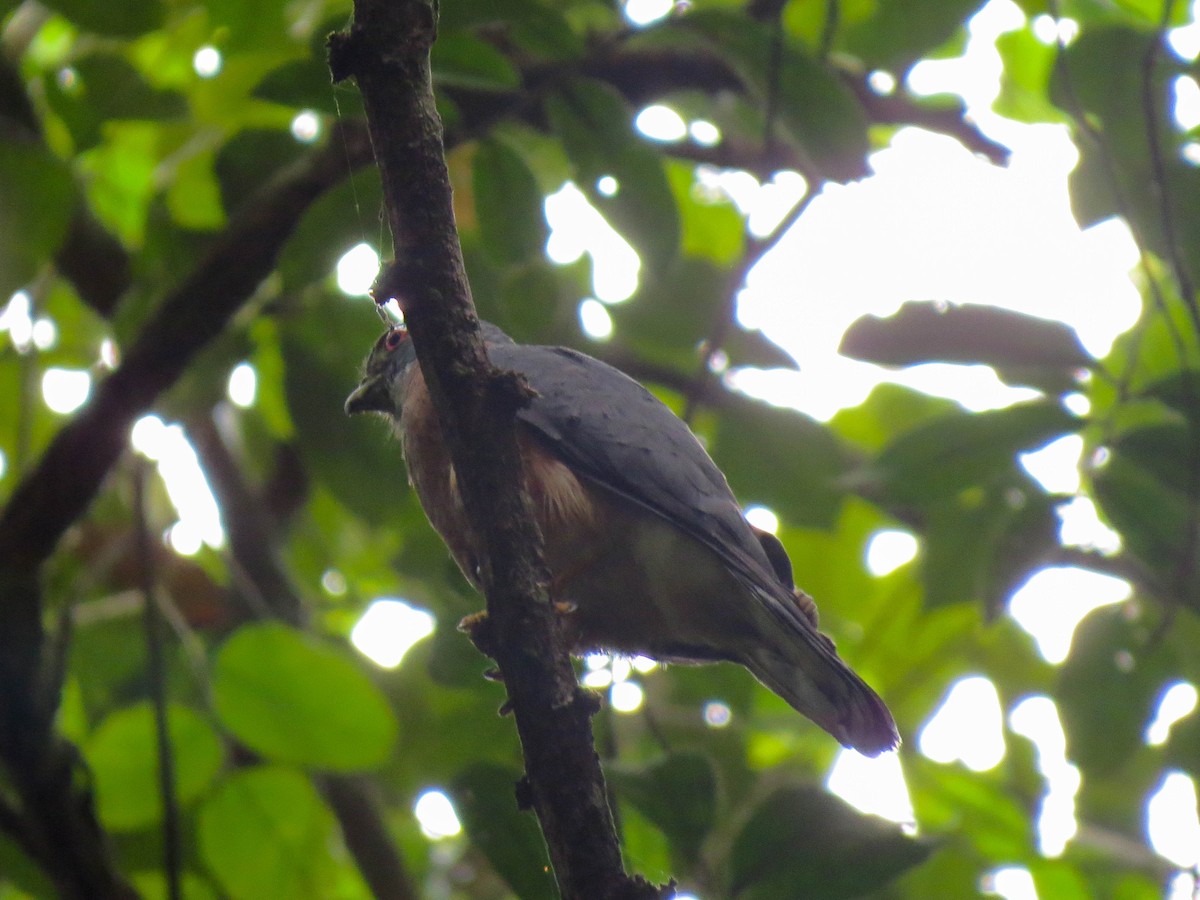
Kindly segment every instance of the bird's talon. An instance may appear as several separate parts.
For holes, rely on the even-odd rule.
[[[484,679],[493,682],[504,683],[504,676],[499,668],[494,667],[484,671],[483,675]]]
[[[486,610],[463,617],[458,624],[458,630],[467,634],[476,648],[486,655],[494,657],[496,642],[494,631]]]
[[[498,715],[501,717],[505,717],[513,713],[513,705],[511,699],[509,699],[504,701],[498,709]]]

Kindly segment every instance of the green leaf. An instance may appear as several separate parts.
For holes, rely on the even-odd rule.
[[[536,179],[520,155],[498,140],[485,140],[480,142],[473,158],[473,189],[476,213],[485,250],[497,263],[515,263],[541,258],[549,233],[543,209],[543,196]]]
[[[815,786],[805,785],[779,789],[757,808],[736,838],[730,856],[731,894],[761,900],[804,897],[825,900],[855,897],[882,886],[902,872],[924,861],[932,851],[931,845],[905,836],[898,825],[854,810],[849,804]]]
[[[716,822],[716,776],[710,758],[697,753],[682,752],[671,754],[647,766],[638,769],[616,768],[609,771],[608,778],[620,795],[663,832],[685,860],[697,860],[703,842]]]
[[[971,489],[925,507],[925,544],[920,558],[926,605],[931,608],[962,601],[980,601],[989,615],[1000,613],[1012,592],[1043,564],[1056,543],[1060,523],[1054,512],[1053,501],[1026,476],[1016,475],[984,488]]]
[[[1000,92],[993,106],[994,111],[1007,118],[1029,123],[1060,122],[1066,118],[1050,101],[1049,90],[1058,48],[1044,43],[1034,35],[1032,28],[1026,27],[1001,34],[995,42],[1003,63]]]
[[[548,98],[544,106],[551,125],[560,138],[574,167],[577,181],[590,200],[619,232],[628,239],[651,270],[661,270],[678,252],[680,229],[678,210],[659,155],[633,131],[631,114],[622,98],[609,85],[586,79],[578,79]],[[595,185],[604,175],[614,178],[617,184],[616,194],[602,195]]]
[[[1065,392],[1075,387],[1078,372],[1094,363],[1082,346],[1074,329],[1065,324],[994,307],[974,305],[953,306],[909,302],[890,318],[866,316],[853,323],[845,334],[838,352],[849,357],[887,366],[907,366],[933,362],[991,365],[1002,379],[1011,384],[1031,385],[1054,393]]]
[[[450,87],[486,91],[510,91],[520,86],[520,76],[507,57],[484,40],[464,32],[442,31],[431,50],[430,59],[434,81],[440,88]]]
[[[228,215],[239,209],[270,174],[304,155],[304,147],[287,132],[282,130],[248,129],[239,132],[221,146],[216,155],[214,170],[218,181],[223,208]]]
[[[727,357],[731,368],[748,366],[769,369],[781,368],[795,370],[799,370],[799,365],[794,357],[760,331],[746,329],[736,324],[726,336],[721,348]]]
[[[451,790],[457,812],[473,845],[478,848],[521,900],[550,900],[558,895],[544,842],[533,813],[518,810],[516,803],[516,785],[521,776],[518,771],[483,763],[470,766],[455,778]]]
[[[772,407],[765,404],[745,403],[722,413],[711,449],[712,456],[727,477],[742,504],[762,503],[771,507],[791,525],[829,527],[836,521],[845,492],[840,483],[848,468],[852,457],[831,430],[800,412]]]
[[[221,35],[221,50],[227,57],[235,54],[250,53],[264,54],[269,51],[294,51],[295,43],[291,37],[289,23],[285,17],[286,0],[258,0],[254,3],[247,3],[242,0],[203,0],[203,6],[207,8],[208,24],[212,31]]]
[[[6,891],[15,889],[16,897],[50,898],[58,893],[46,872],[28,856],[24,850],[6,836],[0,835],[0,872],[4,873]]]
[[[330,848],[335,832],[334,818],[308,779],[296,770],[273,766],[258,766],[235,772],[208,798],[199,811],[198,842],[201,857],[225,893],[235,900],[319,900],[332,896]]]
[[[253,96],[295,108],[317,110],[333,116],[357,117],[363,115],[363,107],[360,93],[332,84],[328,63],[322,58],[308,58],[299,60],[291,60],[268,72],[252,91]]]
[[[103,125],[111,120],[144,121],[182,118],[188,111],[187,101],[181,93],[151,87],[139,71],[120,55],[96,53],[77,60],[73,66],[75,78],[69,89],[54,78],[44,80],[48,102],[65,123],[78,150],[87,149],[101,142]]]
[[[153,709],[147,701],[114,712],[102,720],[83,749],[95,780],[99,815],[106,827],[118,831],[136,830],[162,820],[162,806],[158,780],[158,758]],[[222,766],[223,751],[219,737],[207,721],[192,709],[172,704],[168,710],[168,729],[175,774],[175,791],[178,802],[186,806],[203,794]]]
[[[392,521],[394,506],[408,492],[402,455],[386,424],[375,416],[345,416],[343,403],[357,382],[356,354],[365,356],[382,328],[369,299],[349,300],[339,297],[326,297],[303,316],[287,323],[283,336],[286,398],[302,456],[311,471],[348,509],[366,521],[381,526]]]
[[[829,180],[848,181],[867,175],[866,155],[869,148],[866,116],[854,95],[839,76],[793,41],[785,39],[777,55],[774,51],[775,35],[771,27],[730,11],[708,9],[693,12],[679,21],[680,26],[704,37],[715,51],[725,57],[761,102],[777,93],[778,116],[790,139],[807,159],[808,165]],[[778,67],[773,64],[778,55]]]
[[[165,873],[160,871],[149,871],[135,874],[130,878],[141,900],[172,900]],[[192,872],[185,871],[180,874],[182,900],[218,900],[218,893],[209,882]]]
[[[681,232],[681,248],[684,255],[707,260],[721,266],[727,266],[742,258],[745,249],[746,225],[742,215],[727,197],[710,197],[700,191],[694,166],[669,160],[666,170],[680,216]]]
[[[383,236],[380,216],[383,205],[382,186],[378,169],[373,166],[351,174],[343,184],[328,191],[309,206],[281,253],[278,269],[283,278],[283,290],[295,291],[314,283],[332,278],[337,262],[344,253],[359,243],[370,243],[378,249]]]
[[[75,190],[67,167],[48,152],[36,146],[0,141],[0,297],[6,298],[30,282],[47,264],[64,239],[75,199]]]
[[[922,57],[928,55],[953,38],[973,12],[982,5],[981,0],[943,0],[933,3],[922,0],[875,0],[869,7],[870,13],[866,16],[852,18],[838,29],[835,46],[858,58],[867,69],[882,68],[901,74]]]
[[[960,767],[935,763],[916,753],[905,764],[905,776],[912,794],[917,821],[932,834],[955,833],[975,851],[976,857],[998,862],[1019,859],[1032,854],[1032,825],[1025,804],[1019,801],[1004,782],[990,775],[967,771]]]
[[[159,0],[138,0],[134,2],[111,3],[106,0],[47,0],[45,5],[61,13],[85,31],[90,31],[98,34],[117,37],[134,37],[161,27],[164,17],[164,9]]]
[[[627,302],[610,306],[609,310],[619,339],[645,359],[689,369],[694,368],[700,360],[700,345],[707,337],[714,317],[726,302],[732,288],[728,272],[703,259],[676,257],[663,270],[644,279],[636,295]]]
[[[1150,642],[1146,630],[1130,619],[1128,605],[1122,604],[1095,609],[1076,627],[1070,654],[1061,670],[1056,696],[1067,737],[1067,754],[1086,774],[1111,772],[1119,768],[1142,746],[1144,731],[1152,715],[1164,683],[1169,680],[1175,663],[1169,650],[1163,642]]]
[[[1081,160],[1071,174],[1070,184],[1073,208],[1082,228],[1116,214],[1128,219],[1141,244],[1166,259],[1178,250],[1194,282],[1200,272],[1200,210],[1190,199],[1200,194],[1200,169],[1184,160],[1178,149],[1188,138],[1176,129],[1171,111],[1174,107],[1172,82],[1179,69],[1168,53],[1157,54],[1158,65],[1148,77],[1128,78],[1125,66],[1114,65],[1114,60],[1135,61],[1140,68],[1160,35],[1139,27],[1094,27],[1085,29],[1063,52],[1063,63],[1052,86],[1056,104],[1086,116],[1089,128],[1101,139],[1079,142]],[[1155,122],[1158,154],[1146,133],[1147,121]],[[1163,212],[1164,200],[1169,214],[1169,230]]]
[[[506,0],[502,5],[490,0],[460,0],[452,4],[447,4],[439,10],[439,28],[447,31],[462,30],[501,23],[510,30],[512,39],[523,48],[537,55],[554,59],[565,59],[580,55],[585,49],[585,42],[556,8],[534,0]]]
[[[921,424],[955,412],[959,408],[952,400],[934,397],[907,387],[885,382],[876,386],[860,405],[840,410],[830,422],[831,427],[840,435],[864,450],[878,452],[900,434]]]
[[[1110,446],[1107,462],[1091,471],[1092,490],[1099,507],[1116,529],[1131,552],[1156,569],[1166,573],[1168,582],[1187,549],[1191,504],[1188,498],[1188,461],[1192,458],[1190,437],[1183,427],[1161,426],[1133,431]]]
[[[1016,453],[1038,448],[1058,437],[1078,430],[1083,423],[1054,401],[1033,401],[998,410],[971,414],[960,413],[944,416],[919,426],[902,435],[886,447],[873,464],[870,476],[882,489],[883,495],[891,501],[920,507],[974,485],[982,484],[1014,470]]]
[[[385,697],[363,671],[338,652],[286,626],[274,623],[243,626],[222,646],[214,665],[213,690],[214,705],[223,725],[253,750],[272,759],[340,771],[372,768],[387,760],[397,737],[397,722]]]

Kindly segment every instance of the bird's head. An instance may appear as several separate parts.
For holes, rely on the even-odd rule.
[[[363,376],[359,384],[346,400],[344,408],[347,414],[374,412],[383,413],[398,419],[403,405],[403,394],[417,358],[409,332],[403,325],[397,325],[388,329],[375,343],[365,363]]]
[[[408,383],[417,361],[416,353],[407,328],[402,324],[392,326],[376,341],[365,363],[363,376],[359,384],[346,400],[344,408],[347,414],[378,412],[399,420]],[[488,322],[480,321],[480,326],[485,342],[490,345],[512,343],[512,339],[498,327]]]

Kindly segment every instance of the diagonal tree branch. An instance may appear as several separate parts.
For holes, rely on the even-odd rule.
[[[528,494],[523,488],[513,417],[526,391],[514,378],[492,371],[483,348],[454,224],[441,127],[430,84],[429,51],[436,33],[436,4],[423,0],[356,0],[354,26],[330,39],[330,59],[335,81],[354,76],[362,93],[382,175],[397,261],[381,281],[380,298],[399,297],[450,451],[469,520],[485,548],[480,570],[489,609],[485,627],[473,635],[501,667],[524,751],[528,790],[521,793],[538,814],[563,897],[593,900],[661,896],[659,889],[625,874],[600,767],[592,742],[590,717],[595,708],[579,688],[545,589],[546,573]]]

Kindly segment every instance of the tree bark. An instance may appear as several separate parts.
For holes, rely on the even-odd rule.
[[[524,752],[528,789],[521,792],[539,816],[562,896],[592,900],[663,896],[659,888],[626,875],[590,727],[596,702],[580,690],[546,591],[546,571],[515,439],[515,415],[527,390],[514,376],[491,369],[482,342],[454,223],[441,129],[430,82],[429,51],[436,34],[435,5],[421,0],[356,0],[354,26],[330,39],[330,64],[336,82],[353,76],[361,89],[385,191],[396,259],[377,284],[377,299],[398,298],[444,431],[469,519],[485,552],[480,572],[487,599],[488,620],[472,635],[501,668]]]

